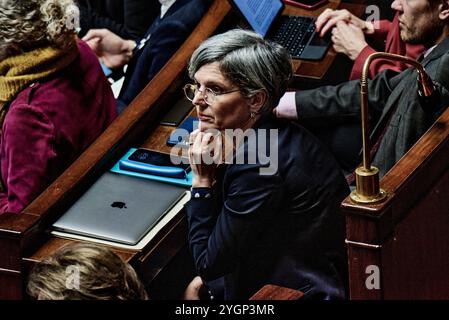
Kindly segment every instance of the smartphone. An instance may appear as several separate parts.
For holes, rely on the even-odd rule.
[[[307,9],[313,9],[327,2],[327,0],[284,0],[284,3],[295,6]]]
[[[193,106],[192,102],[188,100],[185,98],[183,98],[176,103],[163,118],[160,123],[162,125],[172,126],[176,127],[180,125],[180,124],[190,111],[192,110]]]
[[[186,159],[168,154],[141,148],[139,148],[132,153],[126,160],[121,160],[119,163],[120,170],[124,170],[138,172],[148,174],[177,178],[185,178],[187,174],[191,171],[190,165]]]
[[[189,139],[190,133],[194,130],[198,128],[199,121],[197,117],[190,116],[180,124],[180,126],[171,133],[166,142],[167,146],[176,146],[185,148],[189,148]]]

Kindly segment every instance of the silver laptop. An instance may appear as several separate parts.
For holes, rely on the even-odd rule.
[[[66,213],[53,224],[55,230],[131,245],[136,244],[185,194],[186,188],[165,183],[108,172],[106,172],[70,207]]]

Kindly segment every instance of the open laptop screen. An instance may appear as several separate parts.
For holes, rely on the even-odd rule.
[[[239,9],[253,29],[258,33],[264,37],[265,37],[269,30],[273,22],[278,15],[283,9],[283,3],[279,0],[232,0]]]

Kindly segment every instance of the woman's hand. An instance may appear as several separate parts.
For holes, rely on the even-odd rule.
[[[217,133],[207,132],[200,132],[199,130],[195,130],[190,134],[189,145],[189,159],[193,174],[192,187],[211,187],[213,183],[217,166],[222,162],[222,137],[218,130]]]
[[[197,276],[189,283],[184,293],[183,299],[186,300],[199,300],[204,299],[205,294],[206,290],[202,280],[201,277]]]

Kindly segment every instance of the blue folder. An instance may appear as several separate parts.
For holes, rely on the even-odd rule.
[[[137,149],[131,148],[109,171],[130,176],[164,182],[180,186],[188,187],[192,187],[192,175],[193,175],[192,171],[188,172],[185,178],[175,178],[158,175],[148,174],[138,172],[134,171],[122,170],[120,167],[120,161],[124,160],[128,160],[129,156]]]

